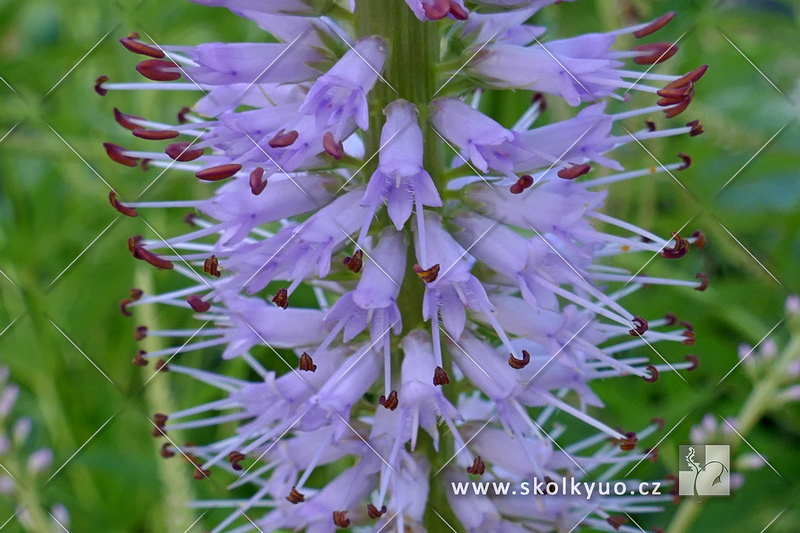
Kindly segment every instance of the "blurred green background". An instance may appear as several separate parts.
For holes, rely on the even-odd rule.
[[[223,480],[195,483],[188,465],[159,460],[147,415],[176,406],[186,407],[212,396],[207,388],[164,374],[144,385],[152,370],[135,368],[130,361],[137,348],[132,332],[144,317],[124,318],[117,306],[130,287],[151,282],[162,290],[181,283],[171,274],[142,272],[125,248],[128,236],[152,233],[139,219],[120,218],[108,204],[108,184],[126,198],[135,198],[161,171],[123,168],[107,159],[101,145],[105,140],[134,146],[131,136],[113,121],[112,108],[160,120],[171,120],[177,109],[193,103],[198,93],[117,92],[101,99],[91,88],[101,73],[116,81],[140,79],[133,68],[138,60],[117,42],[132,30],[165,44],[264,40],[259,28],[225,10],[201,7],[182,0],[117,0],[113,2],[78,0],[0,0],[0,211],[0,269],[8,278],[0,277],[0,361],[24,390],[14,413],[32,416],[35,429],[27,448],[50,445],[56,454],[52,471],[69,461],[48,483],[46,474],[32,490],[44,503],[63,502],[72,513],[71,531],[182,532],[200,515],[181,507],[186,498],[225,496]],[[669,429],[689,413],[660,446],[661,462],[639,466],[637,477],[655,477],[676,469],[678,444],[687,443],[689,430],[707,412],[734,417],[753,387],[740,367],[718,386],[717,382],[737,363],[737,345],[758,342],[782,319],[785,296],[800,292],[800,135],[797,123],[800,94],[800,23],[797,5],[787,1],[579,1],[545,9],[535,21],[550,27],[548,39],[616,28],[676,9],[678,16],[659,37],[679,41],[680,53],[657,71],[684,72],[705,63],[711,65],[689,110],[673,123],[698,118],[705,124],[706,135],[646,143],[661,163],[674,162],[679,151],[690,153],[696,164],[677,175],[686,191],[665,174],[613,186],[608,211],[663,236],[682,228],[704,231],[710,245],[678,261],[653,260],[645,272],[690,278],[699,270],[708,273],[712,285],[706,292],[652,287],[629,298],[627,306],[650,318],[671,312],[693,323],[699,339],[691,350],[701,356],[701,367],[684,381],[667,373],[655,384],[615,380],[595,388],[608,405],[603,420],[613,426],[642,427],[652,416],[663,416]],[[800,486],[800,410],[796,404],[764,416],[747,439],[783,477],[767,468],[748,474],[743,488],[730,498],[716,498],[705,507],[691,531],[760,532],[786,507],[767,532],[796,532],[800,523]],[[196,198],[208,194],[188,175],[169,170],[149,188],[141,199]],[[514,123],[530,94],[490,94],[485,105],[504,125]],[[181,213],[148,212],[147,221],[164,236],[181,231]],[[656,165],[651,156],[634,143],[618,158],[630,169]],[[165,326],[188,327],[185,315],[167,313],[146,318]],[[214,351],[192,355],[182,362],[214,368]],[[641,525],[668,525],[673,507],[660,516],[636,518]],[[13,503],[0,499],[0,526],[14,513]],[[680,360],[686,347],[664,346],[662,353],[670,360]],[[783,322],[770,335],[783,347],[790,334]],[[552,104],[550,118],[569,116],[570,109]],[[642,254],[625,265],[636,270],[648,259]],[[193,527],[198,532],[213,522],[211,513]],[[2,531],[20,531],[20,524],[13,518]],[[649,105],[651,96],[633,95],[639,105]]]

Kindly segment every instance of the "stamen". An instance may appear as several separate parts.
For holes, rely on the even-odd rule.
[[[189,122],[187,118],[188,112],[189,114],[192,110],[188,107],[183,107],[178,111],[177,115],[177,119],[180,125],[181,124],[185,124]]]
[[[522,359],[517,359],[512,351],[509,357],[508,362],[511,367],[515,369],[521,369],[528,365],[530,361],[530,354],[526,350],[522,350]]]
[[[445,385],[450,383],[449,377],[442,367],[437,366],[434,373],[433,382],[434,386],[440,386]]]
[[[620,449],[623,451],[631,451],[635,449],[638,439],[635,432],[627,432],[624,436],[620,441]]]
[[[200,171],[196,172],[195,176],[199,179],[205,181],[220,181],[229,178],[234,175],[242,169],[242,166],[238,164],[224,164],[204,169]]]
[[[648,331],[649,326],[647,321],[643,318],[639,316],[634,316],[632,320],[635,328],[628,331],[631,336],[641,336]]]
[[[140,236],[135,236],[128,239],[128,247],[134,258],[146,261],[157,268],[162,269],[171,270],[174,266],[172,262],[160,257],[146,249],[140,244],[142,237]]]
[[[180,133],[174,130],[150,130],[142,128],[139,128],[132,131],[134,136],[140,138],[147,140],[169,140],[178,137]]]
[[[161,448],[160,454],[162,458],[167,459],[172,457],[175,456],[175,452],[172,451],[168,448],[171,446],[171,442],[164,442]]]
[[[109,81],[110,77],[103,75],[97,78],[95,82],[94,89],[96,93],[102,97],[106,96],[109,90],[105,88],[104,89],[103,84]]]
[[[163,359],[159,359],[156,363],[155,366],[156,372],[169,372],[170,370],[169,366],[167,363],[167,361]]]
[[[623,516],[619,515],[609,516],[606,520],[615,530],[619,530],[621,526],[627,522],[627,518]]]
[[[103,145],[109,158],[118,163],[130,167],[137,167],[139,159],[137,158],[130,157],[124,154],[125,148],[116,144],[108,142],[104,142]]]
[[[513,194],[521,194],[524,190],[528,188],[532,185],[534,180],[532,176],[527,174],[521,176],[515,184],[510,187],[510,192]]]
[[[700,291],[704,291],[708,288],[709,282],[707,275],[703,273],[697,273],[696,278],[701,280],[700,285],[698,285],[695,289],[695,290]]]
[[[164,430],[164,426],[168,420],[168,416],[164,414],[158,413],[153,416],[153,421],[156,427],[153,429],[152,434],[155,437],[159,437],[163,435],[166,435],[166,431]]]
[[[141,126],[133,121],[137,120],[142,121],[146,120],[142,117],[136,116],[123,113],[116,108],[113,108],[114,117],[118,124],[127,129],[132,131],[141,128]]]
[[[652,43],[635,46],[630,50],[637,52],[645,52],[645,54],[636,56],[633,60],[634,64],[645,65],[654,65],[665,61],[675,55],[678,51],[678,47],[671,43],[660,42],[662,43]]]
[[[136,354],[133,359],[133,364],[139,367],[143,367],[148,365],[148,361],[143,357],[148,353],[143,350],[139,350]]]
[[[706,246],[707,242],[706,237],[701,231],[697,230],[690,237],[694,239],[693,244],[698,250],[702,250]]]
[[[649,460],[654,463],[658,460],[659,456],[657,448],[653,447],[654,448],[646,448],[644,451]]]
[[[672,237],[675,241],[673,248],[665,248],[659,253],[662,258],[676,259],[684,257],[689,252],[689,245],[688,241],[682,238],[676,233],[671,233]]]
[[[138,217],[138,212],[134,208],[123,205],[117,198],[117,192],[112,190],[109,194],[109,200],[112,206],[120,213],[126,216],[133,217]]]
[[[652,365],[649,365],[645,368],[650,372],[650,376],[643,376],[643,380],[648,383],[655,383],[659,377],[659,373],[656,367]]]
[[[387,508],[384,504],[379,511],[377,507],[370,503],[367,506],[368,516],[372,519],[377,519],[387,512]]]
[[[466,469],[468,473],[479,476],[485,474],[485,464],[482,460],[480,456],[476,456],[474,460],[472,465]]]
[[[653,132],[657,131],[657,127],[655,123],[652,119],[646,119],[645,122],[646,127],[649,132]]]
[[[305,497],[304,494],[297,491],[296,487],[292,487],[290,494],[285,498],[292,503],[297,504],[305,501]]]
[[[343,511],[333,511],[333,521],[336,526],[342,528],[346,528],[350,526],[351,521],[346,518],[347,509]]]
[[[542,113],[547,110],[547,103],[546,96],[540,92],[536,92],[531,99],[531,105],[537,105],[538,103],[539,108],[539,112]]]
[[[558,171],[557,175],[563,179],[572,180],[586,174],[591,170],[591,166],[588,164],[582,164],[578,165],[574,165],[570,167],[565,167]]]
[[[147,337],[148,330],[147,326],[139,326],[135,331],[134,337],[136,341],[142,341],[143,339]]]
[[[450,4],[449,0],[436,0],[431,4],[423,3],[423,9],[426,17],[430,20],[439,20],[447,16],[450,11]]]
[[[637,38],[641,38],[652,34],[659,30],[665,26],[673,19],[675,12],[671,11],[660,17],[652,21],[650,24],[643,28],[634,32],[633,35]]]
[[[699,365],[699,358],[697,355],[693,354],[688,354],[683,358],[687,361],[690,362],[692,366],[691,366],[686,370],[690,371],[693,371],[697,369]]]
[[[205,260],[203,268],[204,272],[212,276],[219,277],[221,276],[221,272],[219,270],[219,263],[218,259],[215,255],[211,255],[210,257]]]
[[[465,10],[453,0],[450,0],[450,4],[449,9],[450,14],[457,20],[463,21],[468,19],[468,12]]]
[[[266,187],[268,182],[262,179],[265,171],[260,167],[256,167],[251,173],[249,177],[249,183],[251,190],[252,194],[256,196],[260,195]]]
[[[290,146],[296,141],[299,136],[299,134],[296,130],[292,130],[286,133],[284,129],[281,129],[268,143],[270,147],[275,148],[281,148]]]
[[[166,55],[163,51],[158,48],[151,46],[139,41],[139,34],[135,32],[131,32],[128,37],[120,39],[120,42],[125,48],[134,53],[151,57],[157,59],[163,59]]]
[[[664,315],[665,325],[670,326],[674,326],[677,322],[677,318],[674,314],[670,313],[668,313]]]
[[[177,64],[171,61],[156,59],[151,59],[140,62],[135,68],[144,77],[154,81],[174,81],[181,78],[181,74]]]
[[[183,222],[192,227],[197,227],[196,219],[198,218],[196,213],[192,212],[188,212],[183,218]]]
[[[281,288],[276,294],[272,300],[277,306],[283,309],[288,309],[288,293],[287,288]]]
[[[243,467],[238,463],[245,459],[247,455],[237,451],[233,451],[228,455],[228,459],[232,466],[233,470],[238,471],[243,470]]]
[[[354,252],[353,256],[347,257],[343,260],[343,263],[346,268],[352,272],[357,273],[361,271],[363,264],[363,251],[359,249]]]
[[[664,88],[664,90],[683,88],[700,80],[706,72],[708,68],[708,65],[704,65],[667,84]]]
[[[683,165],[677,168],[679,169],[676,170],[680,170],[680,171],[688,169],[692,164],[692,158],[688,155],[684,153],[679,153],[678,156],[683,162]]]
[[[688,346],[693,346],[696,341],[696,336],[695,332],[687,329],[683,332],[684,338],[681,344]]]
[[[388,397],[381,395],[379,399],[379,404],[389,410],[394,411],[397,407],[399,403],[397,391],[396,390],[392,390]]]
[[[342,141],[335,141],[333,134],[327,131],[323,137],[323,147],[325,151],[337,160],[341,160],[344,156],[344,152],[343,145]]]
[[[417,263],[412,267],[415,274],[426,283],[433,283],[437,279],[440,269],[440,265],[436,264],[428,269],[422,269]]]
[[[301,356],[299,362],[299,369],[303,371],[312,372],[312,373],[316,371],[317,367],[313,362],[312,357],[308,353],[304,352]]]
[[[194,311],[198,313],[204,313],[208,311],[211,307],[211,302],[207,301],[204,301],[200,295],[193,295],[186,297],[186,300]]]
[[[140,289],[132,288],[130,292],[130,297],[122,300],[120,303],[120,310],[123,316],[129,317],[133,315],[127,308],[128,305],[139,300],[144,293]]]

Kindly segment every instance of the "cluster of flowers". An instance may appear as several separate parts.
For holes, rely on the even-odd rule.
[[[208,199],[124,202],[112,191],[109,201],[121,213],[135,218],[141,209],[190,208],[190,232],[164,239],[130,238],[132,256],[186,277],[186,287],[164,294],[133,293],[121,303],[125,315],[135,306],[160,303],[193,312],[209,328],[174,330],[138,327],[136,335],[175,338],[176,347],[136,355],[134,362],[189,376],[220,389],[220,399],[155,418],[156,434],[237,422],[238,432],[217,442],[179,447],[170,440],[164,446],[165,457],[181,453],[195,465],[195,477],[202,479],[215,467],[239,475],[232,487],[253,484],[252,498],[229,502],[234,509],[212,532],[286,529],[326,533],[349,525],[420,532],[433,512],[455,517],[467,531],[572,531],[579,523],[603,531],[640,531],[625,522],[627,513],[656,512],[665,496],[524,497],[456,496],[430,503],[427,496],[468,477],[510,481],[566,477],[612,479],[625,467],[656,456],[653,450],[637,451],[638,441],[658,429],[657,421],[638,432],[614,429],[587,412],[603,404],[590,388],[592,380],[622,376],[654,382],[664,370],[694,370],[699,360],[650,362],[648,346],[660,342],[695,343],[692,326],[671,316],[651,320],[632,313],[619,302],[645,285],[666,284],[704,290],[709,282],[703,273],[691,280],[660,279],[603,264],[606,258],[638,252],[674,259],[706,244],[702,233],[664,238],[602,212],[607,184],[689,168],[691,157],[681,153],[676,163],[628,171],[610,153],[620,146],[659,137],[701,134],[699,121],[660,131],[649,118],[641,130],[614,135],[620,121],[663,111],[669,120],[687,110],[705,66],[678,77],[626,68],[626,61],[651,66],[676,54],[671,43],[641,43],[625,51],[613,49],[620,39],[644,39],[666,25],[674,14],[616,31],[540,43],[544,29],[526,22],[554,0],[479,0],[468,7],[460,0],[405,0],[422,24],[436,25],[451,43],[442,53],[442,65],[455,64],[432,101],[376,100],[377,85],[416,74],[386,68],[392,47],[405,46],[402,26],[386,35],[356,35],[351,13],[370,0],[342,3],[318,0],[194,0],[200,4],[225,7],[255,22],[280,42],[167,46],[144,42],[135,33],[121,41],[127,49],[147,57],[136,70],[154,83],[112,83],[105,75],[97,80],[95,91],[154,89],[203,91],[202,98],[170,124],[115,111],[116,121],[140,139],[170,142],[163,151],[141,151],[105,143],[107,155],[122,165],[182,169],[204,182],[222,182]],[[484,89],[533,90],[532,105],[510,129],[478,110]],[[244,359],[258,378],[252,382],[184,365],[165,358],[218,346],[224,359]],[[584,107],[571,119],[535,127],[546,108],[546,94]],[[597,434],[569,444],[551,418],[558,410],[590,426]],[[658,95],[657,105],[613,114],[606,112],[606,97],[626,102],[629,89]],[[322,466],[343,464],[351,465],[321,486],[310,476]],[[319,305],[300,308],[290,302],[299,287],[311,287]],[[456,153],[435,169],[426,163],[438,142]],[[250,352],[260,345],[275,355],[265,365]],[[364,132],[381,127],[377,155]],[[598,165],[611,170],[601,177],[584,177]],[[419,453],[418,439],[437,452]],[[359,172],[377,158],[372,175]],[[250,519],[253,510],[265,508],[264,516]],[[622,355],[639,346],[645,355]],[[385,119],[370,110],[381,105]]]
[[[20,388],[16,383],[9,383],[9,370],[5,367],[0,367],[0,457],[5,465],[0,473],[0,493],[10,501],[17,503],[15,517],[26,531],[43,531],[42,526],[46,526],[48,531],[62,531],[69,527],[70,515],[65,506],[59,503],[53,505],[47,513],[51,516],[43,515],[43,510],[39,508],[39,502],[25,497],[22,492],[31,495],[37,480],[51,467],[54,453],[48,448],[41,448],[29,453],[25,449],[33,427],[31,419],[27,417],[20,417],[12,421],[11,414],[20,394]],[[34,505],[37,509],[30,509],[28,505]]]

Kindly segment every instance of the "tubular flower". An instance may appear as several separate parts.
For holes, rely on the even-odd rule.
[[[125,48],[147,57],[136,68],[150,83],[115,83],[101,76],[95,91],[154,89],[200,91],[203,95],[173,121],[148,119],[114,109],[115,120],[139,140],[166,143],[156,150],[105,143],[107,156],[124,166],[183,170],[211,188],[206,198],[127,202],[112,191],[109,203],[124,216],[147,218],[147,209],[189,209],[187,232],[128,239],[132,257],[182,276],[183,286],[151,295],[134,288],[119,306],[128,317],[140,304],[165,304],[194,315],[203,327],[163,330],[146,323],[136,329],[135,338],[164,337],[172,347],[135,354],[133,362],[204,382],[218,392],[208,402],[153,416],[154,436],[215,426],[237,429],[219,440],[183,446],[167,440],[161,454],[189,457],[197,480],[221,470],[232,488],[251,486],[247,500],[196,502],[196,507],[233,507],[210,531],[288,530],[321,533],[349,527],[404,532],[431,529],[429,510],[461,522],[464,531],[571,531],[581,526],[604,531],[638,531],[625,523],[628,513],[657,512],[671,496],[629,495],[639,481],[623,480],[625,496],[558,497],[459,494],[456,486],[472,479],[519,483],[533,476],[556,482],[594,477],[612,481],[621,468],[656,456],[637,443],[660,429],[657,422],[636,433],[602,415],[603,400],[591,390],[595,379],[655,381],[667,371],[691,371],[699,364],[696,354],[676,362],[652,357],[654,343],[695,344],[692,325],[672,315],[653,317],[624,303],[629,294],[659,284],[705,291],[708,276],[669,280],[612,265],[614,257],[639,252],[643,261],[680,258],[707,242],[701,232],[660,236],[603,212],[614,182],[686,170],[692,159],[682,152],[673,162],[644,169],[625,169],[616,148],[661,137],[699,135],[704,129],[698,120],[659,130],[649,117],[663,111],[668,120],[686,111],[706,66],[681,75],[655,74],[649,68],[674,56],[678,47],[649,40],[674,14],[615,31],[540,42],[544,28],[526,23],[541,9],[556,9],[554,0],[388,0],[384,2],[320,0],[193,0],[202,5],[224,7],[256,23],[278,42],[164,46],[147,43],[134,34],[121,40]],[[483,89],[533,90],[530,106],[510,128],[480,111]],[[545,121],[547,97],[584,107],[564,121]],[[213,371],[182,363],[185,353],[216,353]],[[652,106],[636,107],[626,95],[633,88],[654,99]],[[582,440],[570,439],[570,425],[588,426],[593,435]],[[226,376],[226,364],[250,367],[249,378]],[[617,48],[630,35],[645,41],[626,51]],[[551,420],[560,410],[565,426]]]

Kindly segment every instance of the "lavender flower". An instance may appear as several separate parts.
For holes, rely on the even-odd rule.
[[[670,43],[644,43],[627,51],[614,49],[621,35],[645,38],[665,26],[674,14],[613,32],[540,42],[544,29],[525,23],[553,0],[483,0],[467,6],[459,0],[365,2],[198,0],[201,4],[225,7],[254,21],[282,43],[204,44],[196,47],[149,45],[133,35],[121,40],[128,49],[148,57],[136,70],[163,85],[97,82],[96,92],[159,88],[200,90],[206,94],[173,125],[115,111],[116,121],[138,138],[171,142],[162,151],[134,150],[106,142],[107,155],[122,165],[182,169],[207,182],[225,182],[206,199],[123,202],[113,191],[109,201],[122,215],[139,216],[139,209],[188,208],[192,230],[166,239],[130,238],[133,257],[187,278],[183,289],[147,296],[135,288],[120,306],[125,315],[142,304],[161,303],[189,311],[212,328],[169,330],[140,325],[136,339],[151,335],[174,339],[175,347],[136,355],[134,363],[192,377],[218,389],[216,399],[172,413],[154,415],[155,435],[235,422],[239,429],[218,441],[180,447],[169,439],[163,456],[185,455],[199,480],[219,469],[238,476],[230,486],[253,485],[253,495],[245,501],[196,502],[198,506],[234,508],[212,532],[286,529],[325,533],[351,526],[397,531],[439,529],[428,510],[453,516],[468,531],[570,531],[581,525],[604,531],[638,531],[625,523],[625,513],[658,511],[672,496],[628,496],[636,481],[615,478],[623,467],[657,457],[654,450],[637,451],[638,442],[659,429],[658,421],[637,433],[592,415],[604,403],[591,389],[592,380],[613,377],[655,382],[663,371],[694,370],[699,359],[651,362],[650,345],[662,342],[695,343],[692,325],[673,316],[646,318],[622,304],[625,297],[647,285],[660,284],[705,290],[709,281],[703,273],[690,280],[656,278],[607,265],[607,258],[636,252],[676,259],[705,244],[704,234],[659,236],[602,212],[610,183],[689,168],[692,159],[684,154],[665,166],[626,171],[613,150],[652,138],[703,133],[699,121],[659,131],[651,119],[630,135],[618,123],[664,111],[668,120],[687,110],[705,66],[678,77],[627,68],[626,61],[654,66],[677,53]],[[519,483],[534,475],[554,481],[587,478],[591,472],[626,487],[625,496],[530,498],[456,494],[452,485],[473,479]],[[479,110],[483,89],[535,90],[530,108],[508,129]],[[177,363],[176,355],[216,347],[224,359],[242,359],[258,378],[246,380]],[[582,107],[571,119],[539,125],[547,104],[543,92]],[[558,410],[597,433],[577,441],[550,418]],[[629,89],[660,96],[655,105],[636,109],[623,94]],[[606,99],[620,99],[623,111],[607,111]],[[597,165],[609,170],[600,176],[583,178]],[[297,293],[310,288],[317,305]],[[454,46],[439,47],[445,34]]]

